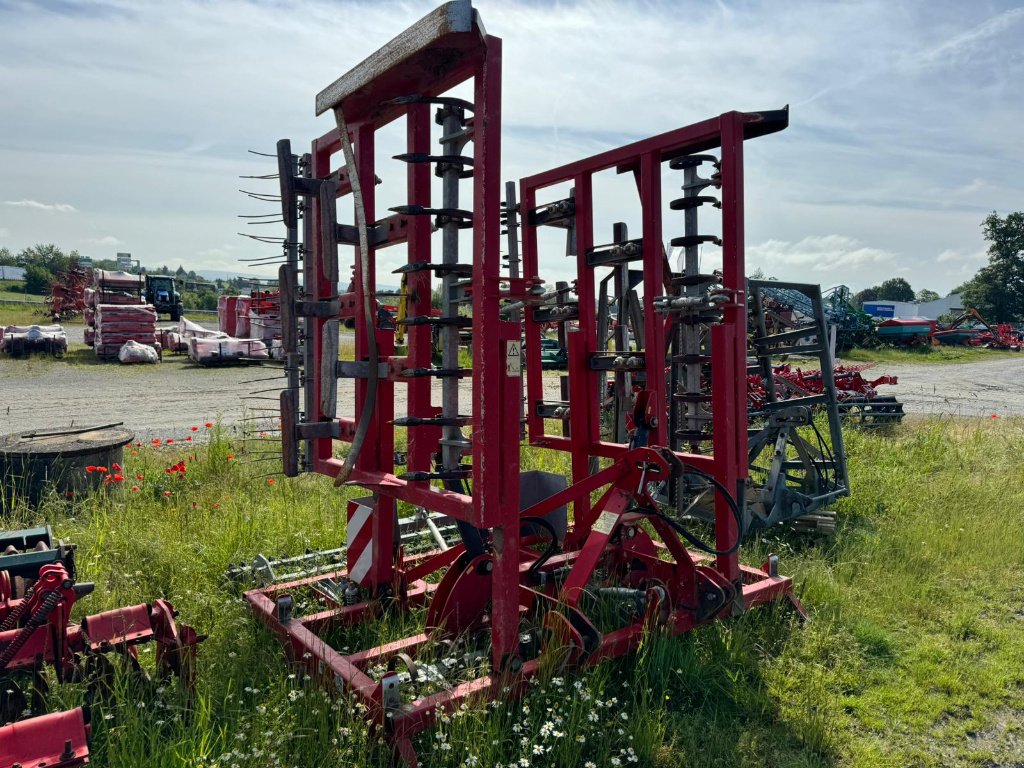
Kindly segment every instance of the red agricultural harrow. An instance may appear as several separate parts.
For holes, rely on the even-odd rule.
[[[91,270],[76,263],[55,278],[51,286],[51,294],[48,300],[51,314],[55,320],[67,320],[82,314],[86,308],[86,290],[92,283]]]
[[[280,270],[282,333],[288,384],[280,396],[285,474],[314,471],[367,491],[348,505],[347,568],[287,579],[245,593],[257,617],[280,637],[290,658],[365,704],[367,717],[407,764],[416,764],[413,739],[439,716],[467,701],[520,695],[546,659],[567,667],[594,665],[635,650],[648,630],[681,633],[768,601],[792,597],[792,580],[779,575],[774,555],[761,569],[741,565],[738,552],[746,523],[747,425],[743,218],[743,142],[786,128],[789,112],[728,113],[525,178],[501,195],[501,40],[486,33],[469,0],[457,0],[437,9],[317,95],[316,113],[332,113],[337,127],[313,142],[310,155],[294,156],[287,141],[277,144],[286,262]],[[662,199],[663,182],[684,184],[683,169],[716,149],[723,269],[720,283],[666,306],[674,279],[662,243],[681,224]],[[664,414],[667,331],[676,321],[708,325],[715,387],[698,393],[716,416],[700,452],[670,449]],[[627,263],[642,275],[646,347],[621,362],[598,341],[595,284],[603,272]],[[594,196],[594,176],[620,173],[631,181],[642,209],[641,237],[601,245]],[[635,428],[627,443],[601,440],[600,377],[622,366],[648,373],[630,414]],[[396,353],[395,334],[375,312],[378,255],[391,246],[404,247],[405,310],[398,324],[406,330],[407,351]],[[373,621],[386,609],[420,620],[420,632],[374,647],[342,652],[333,642],[346,627]],[[553,318],[541,274],[545,231],[572,230],[569,259],[576,276]],[[540,331],[554,319],[563,324],[568,348],[567,398],[553,401],[542,385]],[[669,484],[711,490],[714,523],[710,541],[702,538],[658,498]],[[569,453],[572,478],[520,470],[521,406],[526,377],[525,418],[530,445]],[[378,158],[392,155],[404,170],[399,199],[381,216]],[[406,546],[409,521],[422,522],[435,546],[414,553]],[[340,379],[354,379],[354,418],[337,415]],[[339,294],[339,246],[353,255],[352,290]],[[338,359],[341,322],[354,324],[355,359]],[[472,368],[459,365],[460,331],[472,327]],[[404,129],[405,145],[388,150],[386,142],[396,120]],[[433,279],[441,281],[442,314],[430,312]],[[440,363],[434,364],[433,329],[439,328]],[[500,253],[503,222],[509,251],[507,266]],[[405,430],[405,451],[396,455],[397,430]],[[343,459],[336,455],[337,440],[350,444]],[[432,180],[440,177],[440,199],[435,201]]]
[[[49,684],[45,668],[50,667],[57,682],[81,681],[89,683],[92,695],[100,695],[111,686],[114,667],[108,655],[122,656],[134,670],[143,675],[136,649],[142,643],[155,642],[157,673],[163,679],[177,674],[188,687],[194,683],[194,655],[201,637],[189,626],[177,623],[174,608],[166,599],[85,616],[79,624],[71,624],[70,615],[78,599],[93,592],[93,584],[75,581],[74,547],[54,542],[48,527],[0,533],[0,726],[0,751],[0,766],[76,766],[88,763],[86,716],[82,709],[44,715]],[[23,721],[25,714],[39,715]]]

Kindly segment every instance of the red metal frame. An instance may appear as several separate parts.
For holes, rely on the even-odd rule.
[[[82,707],[71,710],[44,715],[0,727],[0,768],[11,768],[15,766],[57,768],[72,768],[89,764],[88,734],[89,730]]]
[[[725,255],[724,288],[731,293],[723,324],[714,329],[715,429],[713,455],[680,455],[689,465],[712,474],[741,500],[746,470],[745,316],[743,282],[742,141],[755,134],[758,116],[734,112],[524,179],[521,183],[525,278],[503,277],[500,254],[500,39],[486,35],[476,21],[468,31],[449,33],[406,58],[376,54],[318,97],[320,111],[341,107],[353,143],[367,223],[386,226],[386,240],[368,249],[369,273],[363,274],[357,256],[353,291],[339,296],[327,272],[320,223],[328,213],[313,199],[305,265],[306,289],[314,303],[339,299],[339,316],[355,323],[355,361],[365,361],[369,353],[361,306],[373,297],[376,249],[406,241],[409,263],[431,261],[431,222],[424,216],[376,217],[374,149],[379,130],[397,118],[406,119],[406,152],[430,152],[429,105],[396,97],[435,97],[472,78],[474,95],[473,133],[472,294],[473,326],[471,495],[395,475],[395,386],[406,386],[408,416],[436,416],[429,379],[403,377],[404,370],[431,367],[431,328],[420,324],[408,328],[408,355],[396,356],[393,331],[373,327],[383,369],[368,437],[348,481],[375,493],[372,565],[363,602],[345,606],[320,593],[321,611],[293,617],[287,596],[325,578],[321,575],[253,590],[245,595],[257,617],[279,636],[291,658],[321,678],[358,696],[373,722],[408,763],[416,761],[410,738],[431,725],[438,714],[474,697],[515,697],[539,668],[539,657],[520,657],[520,620],[540,614],[550,642],[569,649],[570,663],[591,665],[634,649],[653,622],[676,634],[746,607],[791,594],[791,581],[773,570],[742,567],[735,552],[710,560],[688,552],[669,523],[651,513],[648,484],[678,472],[679,458],[660,449],[604,443],[599,440],[597,377],[589,369],[588,354],[596,351],[593,275],[584,255],[593,242],[591,177],[612,166],[635,174],[643,210],[645,321],[651,332],[647,369],[654,402],[663,402],[664,322],[651,303],[663,290],[661,167],[669,159],[721,145]],[[500,319],[502,300],[529,300],[540,279],[536,231],[528,220],[539,190],[568,180],[575,185],[580,331],[570,334],[569,365],[572,408],[569,437],[546,435],[542,421],[530,407],[531,443],[572,453],[572,486],[520,512],[519,377],[505,369],[506,350],[521,338],[521,325]],[[483,631],[489,638],[492,672],[406,704],[387,703],[389,676],[376,680],[369,666],[415,652],[430,640]],[[488,532],[489,550],[472,558],[462,545],[410,559],[395,549],[394,508],[399,501],[415,504]],[[330,630],[374,618],[385,601],[428,606],[425,632],[374,648],[343,655],[322,638]],[[643,593],[647,613],[634,623],[602,634],[591,624],[580,601],[601,568],[613,582]],[[521,535],[522,516],[544,516],[569,503],[575,512],[560,552],[546,559],[531,547],[544,537]],[[312,177],[338,179],[338,197],[348,197],[347,166],[331,168],[342,147],[336,130],[312,142]],[[420,427],[407,433],[409,469],[425,471],[440,442],[440,428]],[[326,430],[312,439],[312,471],[337,477],[343,465]],[[407,166],[408,203],[430,207],[430,165],[412,163]],[[430,314],[429,273],[411,272],[408,283],[410,316]],[[719,498],[716,533],[719,549],[728,549],[739,535],[728,505]],[[528,371],[540,371],[539,327],[526,312]],[[310,370],[316,381],[304,417],[309,424],[332,421],[321,412],[321,380]],[[325,361],[321,334],[330,317],[317,317],[309,334],[316,371]],[[356,379],[356,417],[368,404],[367,380]],[[337,419],[339,439],[352,441],[357,420]],[[651,426],[651,446],[666,445],[664,421]],[[529,375],[528,405],[542,398],[539,378]],[[591,457],[614,458],[610,467],[591,475]],[[469,4],[456,1],[424,20],[434,30],[439,12]],[[425,578],[443,570],[440,581]],[[422,67],[423,60],[445,65]]]

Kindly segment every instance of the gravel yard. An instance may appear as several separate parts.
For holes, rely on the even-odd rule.
[[[277,363],[238,367],[205,368],[194,364],[183,355],[166,354],[161,364],[148,366],[126,366],[113,363],[97,363],[82,342],[82,326],[69,325],[69,354],[65,360],[0,358],[0,433],[45,427],[122,421],[142,439],[184,436],[192,426],[219,419],[224,425],[238,425],[245,414],[259,415],[258,407],[276,409],[276,392],[261,392],[256,397],[269,399],[244,399],[256,390],[272,390],[283,384],[283,368]],[[956,416],[1024,415],[1024,354],[1019,358],[1000,356],[989,361],[943,364],[879,364],[865,374],[869,377],[890,373],[899,377],[899,386],[880,388],[884,394],[896,394],[909,414],[944,414]],[[353,383],[344,381],[338,394],[339,411],[345,415],[353,415]],[[557,399],[558,372],[545,372],[545,381],[553,399]],[[469,398],[469,382],[463,383]]]

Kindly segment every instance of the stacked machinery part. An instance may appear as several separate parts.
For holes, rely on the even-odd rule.
[[[88,764],[87,723],[82,709],[45,715],[47,685],[46,667],[52,668],[56,681],[88,680],[96,691],[109,687],[112,666],[104,654],[118,653],[138,669],[137,645],[154,641],[158,674],[163,678],[175,673],[190,688],[194,683],[194,656],[201,637],[189,626],[177,623],[174,608],[167,600],[115,609],[85,617],[76,625],[69,621],[76,600],[94,591],[92,583],[75,582],[74,547],[54,541],[48,527],[0,533],[0,727],[0,766],[76,766]],[[40,716],[22,721],[26,712]]]
[[[281,399],[284,472],[321,472],[364,492],[347,503],[346,568],[262,586],[245,593],[254,613],[318,679],[328,678],[355,697],[406,765],[417,762],[412,740],[441,714],[471,700],[520,696],[546,657],[568,667],[594,664],[635,650],[652,626],[678,634],[767,601],[792,597],[792,582],[778,574],[774,555],[761,569],[741,565],[738,552],[746,516],[747,442],[743,233],[743,142],[786,128],[789,112],[728,113],[520,180],[517,201],[501,183],[501,40],[487,34],[469,0],[457,0],[440,7],[317,95],[316,112],[332,114],[336,127],[315,141],[305,161],[278,145],[287,260],[280,271],[282,331],[288,378]],[[676,304],[662,234],[686,231],[676,218],[662,220],[661,182],[717,149],[716,182],[721,200],[723,265],[722,278]],[[700,405],[716,414],[712,433],[673,443],[658,404],[666,400],[664,372],[675,323],[690,320],[706,327],[711,342],[700,367],[710,366],[716,387],[701,392]],[[597,284],[603,271],[627,265],[622,284],[642,283],[631,312],[643,317],[645,346],[627,355],[609,352],[598,334]],[[596,234],[612,227],[594,219],[593,177],[611,169],[633,178],[642,212],[639,236],[600,245]],[[422,632],[378,647],[346,651],[327,641],[345,627],[375,619],[386,605],[391,611],[427,607]],[[375,313],[378,253],[398,243],[407,249],[402,317],[408,351],[397,353],[394,333]],[[644,383],[629,417],[636,429],[629,443],[601,439],[600,379],[621,371]],[[712,534],[703,540],[657,498],[661,488],[712,487],[715,514]],[[569,453],[571,478],[520,471],[521,395],[525,373],[525,423],[530,444]],[[572,284],[545,288],[539,233],[549,226],[568,231]],[[563,398],[548,398],[541,373],[541,329],[557,322],[568,357]],[[411,552],[400,536],[399,503],[423,510],[425,528],[450,526],[429,550]],[[377,161],[390,154],[405,172],[396,206],[381,212]],[[338,415],[338,386],[341,379],[354,380],[355,418]],[[355,357],[339,360],[338,324],[351,320],[355,330]],[[458,359],[460,330],[472,327],[472,367]],[[355,265],[351,290],[339,291],[342,260]],[[385,147],[396,120],[404,130],[404,147]],[[434,280],[441,285],[441,315],[430,312]],[[398,430],[407,437],[399,466],[395,449]],[[440,362],[434,363],[434,328],[440,337]],[[508,265],[501,258],[502,233],[510,249]],[[432,194],[434,176],[441,178],[439,200]]]

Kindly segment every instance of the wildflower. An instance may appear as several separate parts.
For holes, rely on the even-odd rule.
[[[190,428],[192,432],[194,432],[198,431],[199,427],[197,426],[193,426]]]
[[[152,441],[153,446],[157,446],[161,444],[161,440],[156,438],[155,437]]]
[[[163,496],[168,497],[172,495],[172,491],[166,490],[164,491],[163,492]]]
[[[131,491],[134,492],[138,492],[140,491],[140,487],[138,485],[134,485],[131,487]]]
[[[90,465],[86,467],[87,474],[88,473],[92,473],[96,471],[97,467],[93,465]]]
[[[591,761],[586,761],[584,764],[584,768],[597,768],[595,763]]]
[[[209,429],[213,427],[215,425],[214,424],[210,422],[207,422],[204,424],[205,428]]]
[[[115,463],[111,464],[114,471],[118,472],[122,471],[122,469],[121,465],[115,462]]]
[[[144,480],[144,475],[140,473],[136,473],[135,477],[136,477],[137,480],[142,481]]]
[[[126,479],[125,478],[123,474],[118,473],[113,475],[113,481],[118,483],[122,482]]]
[[[96,468],[95,466],[95,471],[105,474],[109,471],[107,467],[103,466],[97,466]]]
[[[220,508],[220,504],[218,503],[214,503],[213,506],[214,509]]]
[[[611,757],[610,760],[610,764],[613,766],[619,766],[621,765],[621,761],[619,758],[615,757]]]
[[[226,457],[227,460],[230,461],[234,459],[234,456],[230,454],[229,453]]]
[[[173,438],[169,438],[165,441],[167,445],[168,444],[172,444],[174,443],[174,439]]]
[[[192,436],[188,436],[184,439],[189,442],[190,442],[193,440]]]
[[[268,485],[274,485],[276,481],[275,480],[274,478],[268,478],[266,482],[267,482]]]

